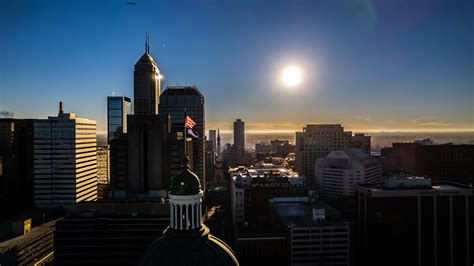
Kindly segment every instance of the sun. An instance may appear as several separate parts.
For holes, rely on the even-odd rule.
[[[288,66],[284,68],[282,72],[281,77],[283,84],[284,84],[289,87],[295,87],[301,84],[301,83],[303,79],[303,74],[301,69],[297,66],[291,65],[293,66]]]

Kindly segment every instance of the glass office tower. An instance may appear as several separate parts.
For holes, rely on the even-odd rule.
[[[123,133],[127,133],[127,115],[131,113],[131,102],[130,98],[123,96],[109,96],[107,106],[108,140],[108,144],[112,139],[116,139]]]

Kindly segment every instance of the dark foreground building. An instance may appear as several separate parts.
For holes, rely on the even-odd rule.
[[[448,182],[433,182],[429,179],[415,178],[386,178],[382,184],[362,184],[356,185],[356,259],[356,265],[364,266],[383,265],[454,266],[470,266],[474,263],[473,246],[474,233],[472,217],[474,204],[473,189],[466,186]]]
[[[57,222],[54,234],[55,239],[54,244],[55,255],[54,264],[59,265],[69,264],[80,265],[134,265],[136,261],[146,249],[156,238],[161,236],[164,229],[169,223],[169,208],[167,202],[147,202],[108,202],[79,204],[74,214]]]
[[[446,144],[442,145],[429,145],[417,146],[415,151],[416,167],[416,175],[421,176],[425,176],[435,180],[451,181],[468,185],[474,184],[474,145],[461,145]]]
[[[54,239],[54,235],[53,233],[55,221],[52,221],[37,227],[35,227],[28,232],[22,235],[0,243],[0,265],[4,266],[25,265],[48,265],[53,261],[54,255],[53,247]]]

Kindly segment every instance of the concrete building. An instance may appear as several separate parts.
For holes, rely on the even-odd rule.
[[[303,130],[303,132],[296,132],[296,139],[295,164],[297,172],[307,177],[308,185],[314,185],[314,165],[317,159],[328,155],[331,151],[336,150],[346,149],[351,147],[351,132],[346,132],[342,126],[338,124],[315,124],[311,125],[307,125]]]
[[[61,102],[58,116],[51,116],[47,119],[37,120],[34,121],[34,196],[36,205],[41,207],[58,206],[69,204],[73,204],[84,201],[94,201],[97,197],[97,150],[96,121],[82,118],[77,118],[75,114],[63,112],[62,102]]]
[[[0,210],[1,208],[0,216],[5,218],[20,213],[20,212],[34,207],[33,189],[34,163],[34,120],[30,119],[22,119],[2,118],[0,121]]]
[[[247,223],[253,226],[264,222],[268,222],[269,199],[274,197],[293,196],[307,196],[308,190],[305,185],[305,177],[299,175],[289,169],[281,168],[255,168],[237,167],[229,170],[233,181],[231,184],[231,198],[232,218],[235,223]]]
[[[350,265],[350,228],[348,222],[341,218],[340,212],[321,202],[315,202],[307,197],[282,197],[269,200],[275,213],[273,219],[287,229],[288,242],[290,258],[290,265]]]
[[[473,263],[473,248],[474,230],[472,230],[472,207],[474,203],[474,191],[470,187],[448,182],[433,182],[429,179],[415,177],[403,178],[387,177],[383,183],[371,184],[360,184],[355,186],[356,194],[356,243],[356,265],[362,265],[366,266],[377,265],[459,266],[467,266]]]
[[[333,199],[346,196],[354,196],[354,185],[357,183],[368,183],[379,182],[381,181],[382,171],[381,165],[377,160],[373,158],[362,149],[347,149],[345,150],[338,150],[330,152],[329,155],[323,158],[318,158],[315,164],[315,184],[320,190],[321,197],[325,199]]]
[[[233,136],[234,140],[233,144],[237,150],[242,151],[242,156],[245,149],[245,123],[240,119],[236,119],[236,120],[233,124]]]
[[[134,115],[158,115],[158,108],[161,84],[161,77],[160,72],[153,58],[150,54],[148,36],[145,45],[145,52],[136,63],[134,69]]]
[[[128,141],[129,179],[127,192],[133,194],[149,194],[158,193],[160,197],[165,197],[170,183],[170,172],[169,137],[171,125],[168,115],[130,115],[128,118]]]
[[[127,133],[127,115],[131,114],[131,102],[130,98],[123,96],[108,96],[107,99],[107,127],[108,141],[109,145],[112,140],[118,138],[122,134]]]
[[[159,112],[163,115],[170,115],[172,126],[172,132],[182,136],[184,128],[185,111],[196,123],[196,124],[193,130],[198,136],[198,138],[193,138],[192,144],[193,154],[193,161],[191,167],[198,176],[203,186],[206,184],[205,179],[205,113],[204,97],[203,96],[196,86],[169,86],[160,96]],[[182,164],[182,157],[176,159]],[[189,133],[187,137],[191,137]]]
[[[370,156],[371,152],[371,136],[366,135],[363,133],[355,133],[353,137],[352,135],[351,142],[351,148],[356,148],[365,150]]]

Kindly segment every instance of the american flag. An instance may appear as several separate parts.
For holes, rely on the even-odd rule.
[[[186,128],[191,129],[196,125],[196,121],[195,123],[189,115],[186,115],[185,122],[185,124]]]

